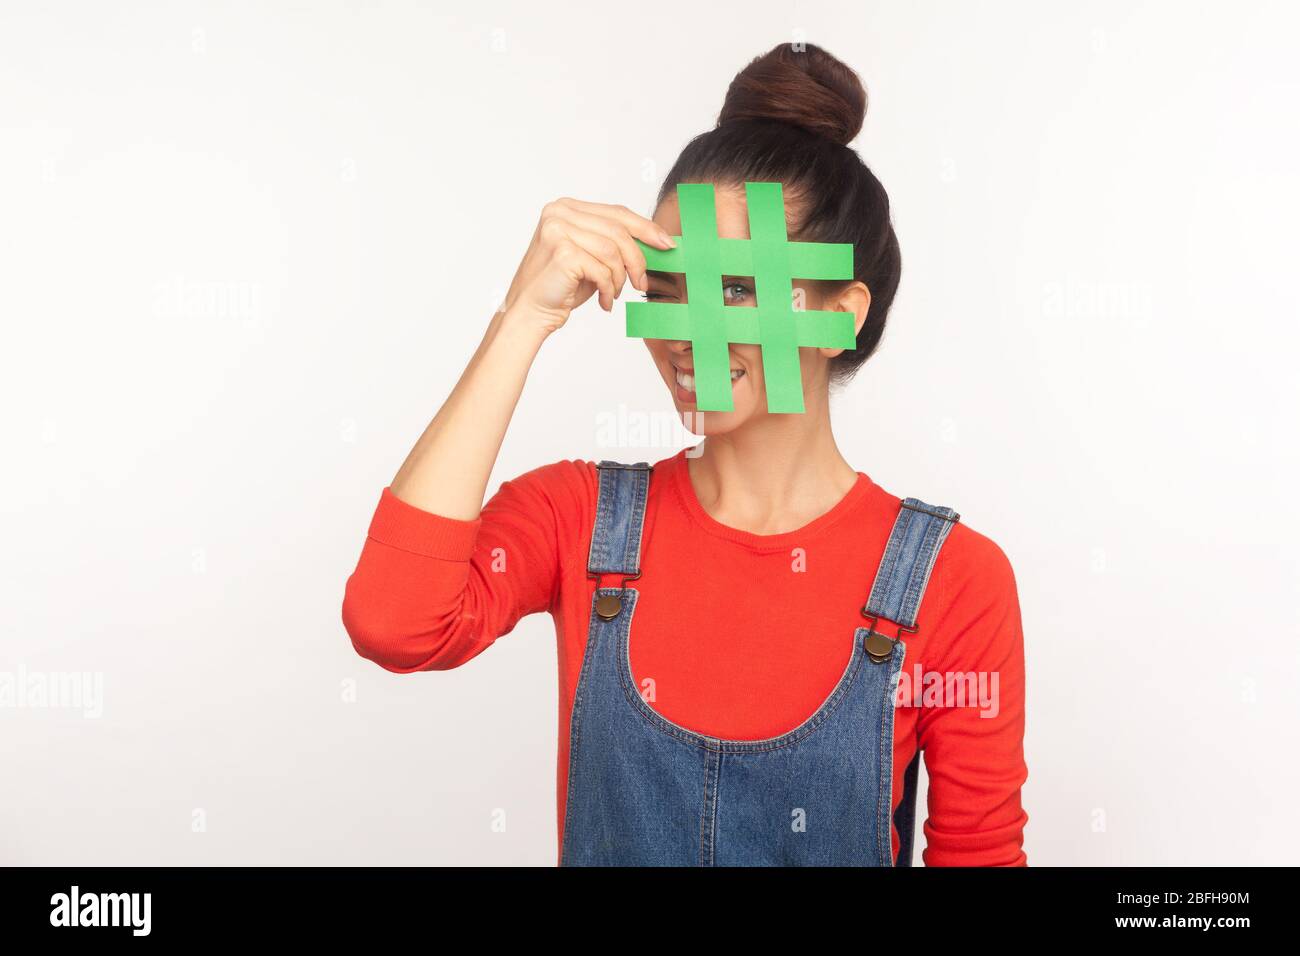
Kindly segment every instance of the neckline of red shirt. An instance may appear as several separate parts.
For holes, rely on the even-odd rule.
[[[856,482],[832,508],[799,528],[790,531],[773,534],[760,534],[737,529],[724,524],[709,515],[699,501],[690,478],[686,452],[690,449],[684,449],[675,455],[657,464],[654,469],[668,471],[666,477],[672,485],[679,503],[690,518],[705,531],[715,536],[761,551],[787,550],[791,546],[800,545],[823,533],[853,511],[865,501],[874,484],[867,475],[859,471]]]

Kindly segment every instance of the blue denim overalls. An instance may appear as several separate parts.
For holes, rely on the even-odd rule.
[[[863,613],[870,623],[854,630],[852,655],[838,684],[815,713],[796,728],[776,738],[741,741],[715,738],[685,729],[654,712],[634,686],[628,655],[629,632],[639,593],[627,584],[640,576],[640,550],[651,466],[600,462],[597,512],[589,554],[588,575],[597,580],[584,659],[572,709],[568,785],[561,865],[736,866],[908,866],[911,862],[919,752],[906,771],[903,799],[893,819],[901,839],[897,862],[890,853],[895,697],[906,648],[900,635],[915,631],[916,615],[939,550],[958,515],[950,509],[930,506],[911,498],[903,501]],[[893,639],[874,629],[881,618],[899,626]],[[619,587],[599,586],[602,573],[620,577]]]

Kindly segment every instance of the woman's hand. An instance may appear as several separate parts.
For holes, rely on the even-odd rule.
[[[611,311],[626,282],[643,291],[647,288],[645,259],[633,238],[665,250],[676,245],[662,227],[624,207],[563,198],[546,204],[529,246],[508,291],[503,311],[531,324],[537,322],[548,333],[562,327],[572,310],[597,293],[602,310]]]
[[[633,238],[662,249],[676,245],[661,227],[623,207],[563,199],[547,204],[503,305],[489,324],[481,344],[454,389],[417,442],[390,485],[393,495],[420,509],[455,519],[470,520],[478,517],[489,478],[533,360],[546,337],[565,323],[571,310],[598,292],[601,307],[610,312],[626,281],[646,290],[646,263]]]

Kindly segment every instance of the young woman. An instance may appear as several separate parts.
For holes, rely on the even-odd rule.
[[[652,221],[621,207],[564,199],[548,204],[504,302],[467,369],[380,499],[344,601],[343,618],[357,652],[394,673],[453,668],[471,660],[528,614],[549,610],[557,626],[560,693],[558,822],[561,865],[911,865],[917,762],[924,751],[929,781],[926,865],[1022,865],[1024,676],[1020,615],[1012,569],[998,545],[961,523],[953,510],[895,496],[852,467],[837,449],[829,417],[828,390],[851,376],[878,346],[900,277],[900,256],[883,187],[848,145],[862,127],[867,96],[856,74],[822,49],[782,45],[751,63],[732,81],[716,127],[691,141],[667,176]],[[607,312],[628,282],[652,301],[686,301],[682,275],[648,272],[635,240],[666,250],[680,232],[675,185],[686,181],[715,184],[719,234],[748,238],[744,182],[782,182],[792,240],[853,244],[855,279],[794,283],[805,308],[851,312],[857,324],[856,349],[800,349],[805,414],[768,413],[759,346],[730,346],[734,411],[693,415],[703,446],[650,465],[560,461],[510,480],[483,506],[487,482],[533,358],[576,307],[594,295]],[[679,413],[696,411],[690,342],[645,341]],[[754,303],[753,279],[726,276],[717,293],[735,307]]]

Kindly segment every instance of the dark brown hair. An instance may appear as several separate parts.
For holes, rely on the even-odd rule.
[[[813,44],[781,44],[748,64],[731,82],[715,128],[691,139],[668,174],[658,196],[660,201],[683,182],[782,182],[788,208],[798,208],[798,221],[791,224],[790,239],[853,244],[855,276],[871,291],[871,302],[854,350],[841,353],[831,363],[832,381],[846,382],[877,348],[901,275],[901,252],[892,226],[887,191],[849,145],[863,127],[868,98],[860,78],[840,60]]]

